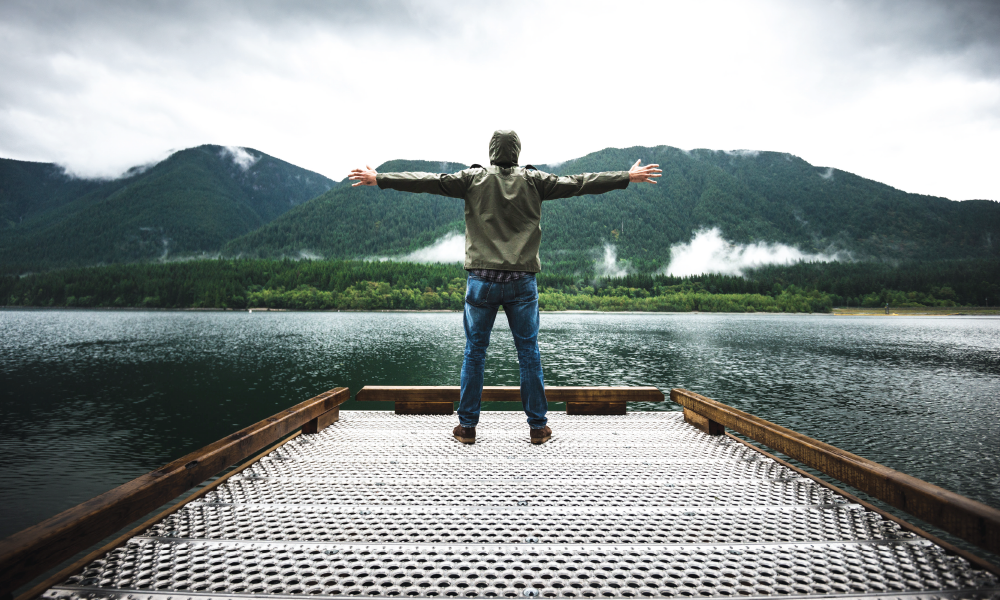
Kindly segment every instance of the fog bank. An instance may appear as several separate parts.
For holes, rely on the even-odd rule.
[[[465,257],[465,235],[457,232],[450,232],[429,246],[417,250],[411,253],[401,256],[396,260],[408,262],[423,263],[464,263]]]
[[[725,240],[718,228],[699,230],[690,242],[685,244],[676,244],[671,247],[671,261],[664,272],[669,275],[681,277],[712,273],[741,276],[746,270],[768,265],[788,265],[803,261],[818,262],[829,262],[849,258],[839,252],[832,254],[815,254],[805,253],[797,248],[779,243],[734,244]]]

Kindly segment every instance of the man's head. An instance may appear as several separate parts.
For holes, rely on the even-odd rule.
[[[512,130],[496,130],[490,141],[490,164],[503,167],[517,166],[521,145],[518,135]]]

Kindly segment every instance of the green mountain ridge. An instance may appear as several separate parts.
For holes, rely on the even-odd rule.
[[[0,159],[0,265],[5,273],[94,264],[132,262],[217,253],[226,242],[261,227],[290,209],[337,186],[337,182],[255,150],[206,145],[177,152],[161,162],[146,168],[132,169],[121,178],[112,180],[84,180],[68,176],[56,165]]]
[[[165,161],[110,182],[69,178],[57,166],[0,159],[0,273],[20,273],[72,266],[200,257],[369,259],[404,255],[465,228],[461,200],[338,183],[252,149],[236,150],[206,145],[177,152]],[[1000,203],[987,200],[956,201],[906,192],[838,169],[814,166],[788,153],[696,150],[659,146],[601,150],[554,166],[538,165],[539,169],[561,175],[584,172],[626,169],[637,160],[660,164],[664,174],[657,185],[641,184],[607,194],[546,202],[543,208],[542,268],[559,272],[590,272],[609,244],[634,272],[652,273],[669,263],[672,245],[689,242],[696,231],[717,227],[732,244],[783,243],[810,254],[844,252],[855,259],[902,262],[954,259],[997,259],[994,237],[1000,240]],[[381,171],[455,172],[467,165],[441,161],[393,160],[377,167]]]
[[[641,184],[600,196],[586,196],[544,203],[542,220],[543,238],[541,253],[544,268],[580,270],[591,266],[606,244],[614,244],[619,256],[641,272],[653,272],[669,262],[671,245],[690,241],[695,231],[716,227],[734,244],[763,242],[790,244],[807,253],[845,252],[858,259],[900,261],[997,257],[993,236],[1000,232],[1000,203],[986,200],[954,201],[943,198],[907,193],[841,170],[817,167],[787,153],[698,150],[686,151],[667,146],[605,149],[551,168],[538,164],[539,169],[560,174],[626,169],[637,160],[660,164],[664,174],[657,185]],[[370,188],[341,186],[288,212],[273,222],[226,244],[223,255],[270,258],[294,256],[303,250],[330,259],[354,259],[378,256],[397,256],[429,244],[449,232],[463,229],[463,207],[460,200]],[[437,172],[464,169],[462,164],[421,161],[391,161],[377,168],[381,171],[418,170]]]

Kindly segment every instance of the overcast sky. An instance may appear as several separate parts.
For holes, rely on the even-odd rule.
[[[115,176],[131,166],[163,159],[170,151],[207,143],[251,147],[339,180],[353,167],[404,158],[486,163],[489,136],[497,127],[517,129],[523,143],[522,163],[556,163],[607,147],[669,145],[682,148],[751,149],[791,152],[815,165],[839,168],[910,191],[959,199],[1000,199],[1000,1],[812,2],[808,1],[566,2],[502,2],[481,5],[464,2],[129,2],[0,0],[0,157],[61,163],[80,176]]]

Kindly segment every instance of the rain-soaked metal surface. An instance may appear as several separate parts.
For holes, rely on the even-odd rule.
[[[710,437],[685,424],[679,412],[630,413],[624,416],[573,416],[549,414],[554,438],[543,446],[530,446],[523,413],[484,412],[475,446],[463,446],[449,437],[455,417],[345,411],[340,421],[318,434],[296,438],[195,502],[190,503],[45,594],[49,600],[220,600],[253,596],[382,597],[578,598],[735,597],[1000,598],[998,579],[893,523],[726,437]]]

